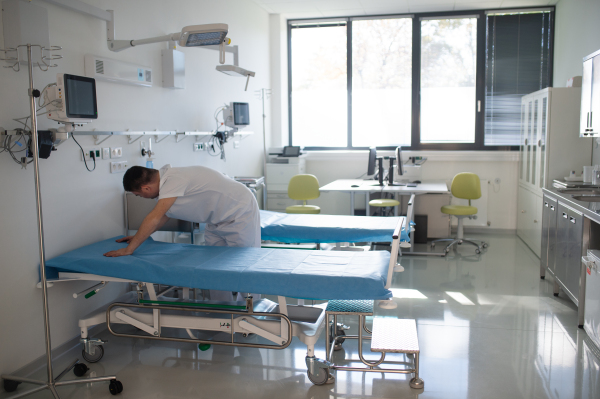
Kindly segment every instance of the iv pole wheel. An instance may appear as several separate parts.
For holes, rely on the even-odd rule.
[[[4,390],[7,392],[14,392],[17,388],[18,386],[21,382],[5,379],[3,381]]]
[[[104,348],[101,346],[96,346],[94,355],[89,355],[83,348],[82,352],[82,357],[89,363],[95,363],[101,360],[104,355]]]
[[[81,377],[85,375],[89,369],[86,364],[81,363],[77,363],[74,367],[73,370],[74,375],[78,377]]]
[[[111,380],[109,384],[109,391],[112,395],[116,395],[122,392],[123,390],[123,384],[119,381],[115,379],[116,380]]]

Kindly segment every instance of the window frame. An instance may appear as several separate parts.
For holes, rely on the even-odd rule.
[[[404,150],[424,151],[519,151],[520,145],[508,146],[486,146],[484,142],[485,134],[485,96],[486,40],[487,31],[486,18],[489,13],[536,11],[550,10],[550,24],[549,81],[548,87],[553,87],[553,66],[555,15],[555,6],[546,6],[542,7],[527,7],[504,9],[482,9],[439,12],[391,14],[349,17],[350,16],[303,19],[288,19],[287,24],[288,97],[288,133],[289,145],[293,145],[292,118],[292,29],[292,25],[300,23],[306,23],[305,27],[317,27],[322,23],[342,22],[346,25],[347,33],[347,90],[348,124],[347,133],[348,147],[330,147],[308,146],[303,148],[308,151],[339,150],[365,150],[369,147],[356,147],[352,144],[352,22],[356,20],[406,18],[412,18],[412,53],[411,146],[402,146]],[[430,19],[461,16],[468,17],[477,16],[476,96],[476,104],[480,104],[479,111],[475,110],[475,143],[421,143],[420,134],[420,105],[421,45],[421,20]],[[394,150],[395,146],[384,146],[376,148],[382,150]]]

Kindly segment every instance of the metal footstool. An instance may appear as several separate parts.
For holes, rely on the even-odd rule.
[[[415,319],[399,319],[376,317],[373,322],[373,332],[368,329],[365,322],[366,316],[373,316],[374,300],[333,300],[328,303],[326,310],[326,362],[331,370],[402,373],[403,374],[416,374],[409,382],[411,388],[420,389],[424,388],[424,382],[419,377],[419,351]],[[353,367],[336,365],[332,360],[334,351],[342,349],[342,344],[347,339],[358,339],[358,348],[359,360],[368,367]],[[337,322],[338,315],[353,316],[358,316],[358,335],[345,335],[347,327]],[[412,360],[413,368],[406,368],[407,362],[385,361],[385,356],[387,352],[402,353]],[[363,340],[371,340],[371,352],[381,352],[380,360],[375,361],[367,361],[363,355]],[[404,365],[404,368],[385,369],[378,367],[383,363]]]

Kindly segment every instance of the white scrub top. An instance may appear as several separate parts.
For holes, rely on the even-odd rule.
[[[206,230],[222,237],[227,243],[214,245],[245,246],[260,246],[260,227],[258,206],[255,197],[247,187],[215,170],[203,166],[175,167],[167,164],[159,170],[160,176],[159,199],[178,197],[165,216],[178,219],[207,224]],[[250,242],[246,243],[238,242],[242,237],[230,237],[234,240],[228,240],[227,236],[249,233],[253,236]],[[256,232],[258,232],[258,237],[254,237]]]

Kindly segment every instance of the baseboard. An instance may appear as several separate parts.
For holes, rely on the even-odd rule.
[[[486,227],[468,226],[464,226],[464,230],[465,234],[469,233],[474,234],[499,234],[512,235],[516,235],[516,229],[508,229],[494,228]],[[452,229],[453,233],[457,233],[455,229]]]
[[[36,359],[10,374],[16,376],[27,377],[42,369],[46,369],[47,359],[45,353]],[[53,362],[59,359],[70,351],[75,347],[79,345],[82,350],[83,348],[80,342],[80,335],[76,335],[70,340],[55,348],[52,351]],[[89,329],[89,337],[94,336],[106,330],[106,323],[102,323]]]

